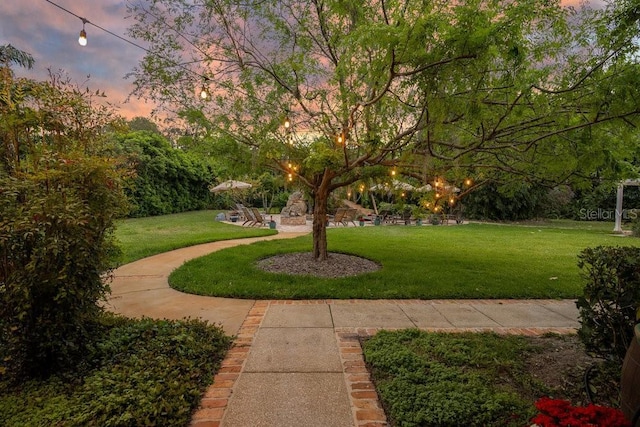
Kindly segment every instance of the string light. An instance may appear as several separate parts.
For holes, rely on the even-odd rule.
[[[84,18],[69,10],[50,0],[44,0],[48,3],[79,19],[83,22],[83,28],[80,33],[78,41],[81,46],[85,46],[87,43],[85,24],[93,25],[95,27],[127,43],[144,51],[148,54],[156,56],[166,61],[173,63],[173,66],[181,68],[187,72],[204,79],[206,81],[206,77],[190,69],[183,64],[178,63],[172,59],[161,56],[154,53],[148,49],[105,28]],[[202,98],[202,91],[200,95]]]
[[[209,96],[208,90],[207,89],[205,85],[203,84],[200,94],[200,98],[204,100],[206,100]]]
[[[82,18],[80,18],[82,21],[83,25],[82,30],[81,30],[79,35],[78,42],[80,45],[81,46],[86,46],[87,44],[87,35],[85,29],[86,19]]]

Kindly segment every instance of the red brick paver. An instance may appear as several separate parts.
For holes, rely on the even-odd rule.
[[[214,382],[206,391],[201,401],[200,406],[195,412],[190,423],[190,427],[219,427],[221,423],[235,384],[242,371],[255,335],[265,315],[269,301],[257,301],[250,310],[237,335],[231,348],[222,363],[220,369],[214,378]]]

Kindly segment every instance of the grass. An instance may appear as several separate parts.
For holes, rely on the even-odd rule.
[[[125,264],[142,258],[180,248],[215,241],[261,236],[275,234],[274,230],[244,227],[237,226],[215,221],[216,211],[196,211],[170,215],[121,220],[117,222],[115,235],[123,251],[121,262]]]
[[[312,243],[311,235],[285,241],[261,242],[214,253],[187,263],[170,275],[170,283],[174,288],[190,293],[226,297],[275,299],[356,298],[378,299],[393,298],[574,298],[582,291],[582,282],[576,256],[586,247],[602,245],[640,245],[640,240],[611,235],[611,224],[586,223],[581,227],[574,222],[555,221],[551,223],[519,225],[472,224],[458,226],[418,227],[395,226],[331,229],[327,232],[330,251],[354,254],[373,260],[383,266],[379,271],[350,278],[333,279],[270,273],[258,269],[255,265],[257,260],[279,253],[311,251]]]

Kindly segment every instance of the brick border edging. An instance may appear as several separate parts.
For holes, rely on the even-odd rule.
[[[238,332],[230,349],[221,364],[221,368],[215,376],[213,383],[204,394],[199,406],[192,416],[190,427],[219,427],[221,423],[237,380],[244,367],[251,346],[269,305],[269,301],[256,301],[249,311]]]
[[[388,425],[387,419],[369,372],[367,369],[361,344],[361,338],[371,337],[381,330],[398,330],[407,328],[334,328],[339,347],[340,356],[353,414],[354,426],[359,427],[380,427]],[[476,333],[483,332],[494,332],[498,334],[509,335],[540,336],[548,333],[565,334],[576,334],[575,328],[557,328],[544,327],[540,328],[418,328],[428,332],[472,332]]]

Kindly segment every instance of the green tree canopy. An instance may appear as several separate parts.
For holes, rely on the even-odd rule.
[[[581,130],[613,121],[634,120],[638,111],[636,73],[629,28],[619,24],[616,36],[607,36],[612,16],[594,11],[581,15],[553,0],[471,0],[463,2],[408,0],[371,0],[360,2],[337,0],[198,1],[164,0],[131,5],[136,22],[130,29],[131,34],[150,43],[150,52],[135,71],[138,93],[167,105],[201,110],[217,131],[256,150],[261,159],[307,188],[314,200],[314,257],[324,259],[327,255],[325,220],[328,195],[340,187],[385,176],[389,167],[427,183],[439,177],[475,176],[478,184],[492,179],[492,173],[540,177],[550,181],[567,179],[576,170],[575,139]],[[204,84],[211,95],[205,101],[195,96]]]
[[[175,213],[206,208],[210,199],[209,186],[213,179],[212,172],[206,162],[200,158],[173,147],[166,138],[159,134],[146,131],[137,131],[118,135],[117,140],[121,148],[125,152],[130,163],[135,171],[131,184],[126,191],[133,206],[130,216],[139,217]]]

